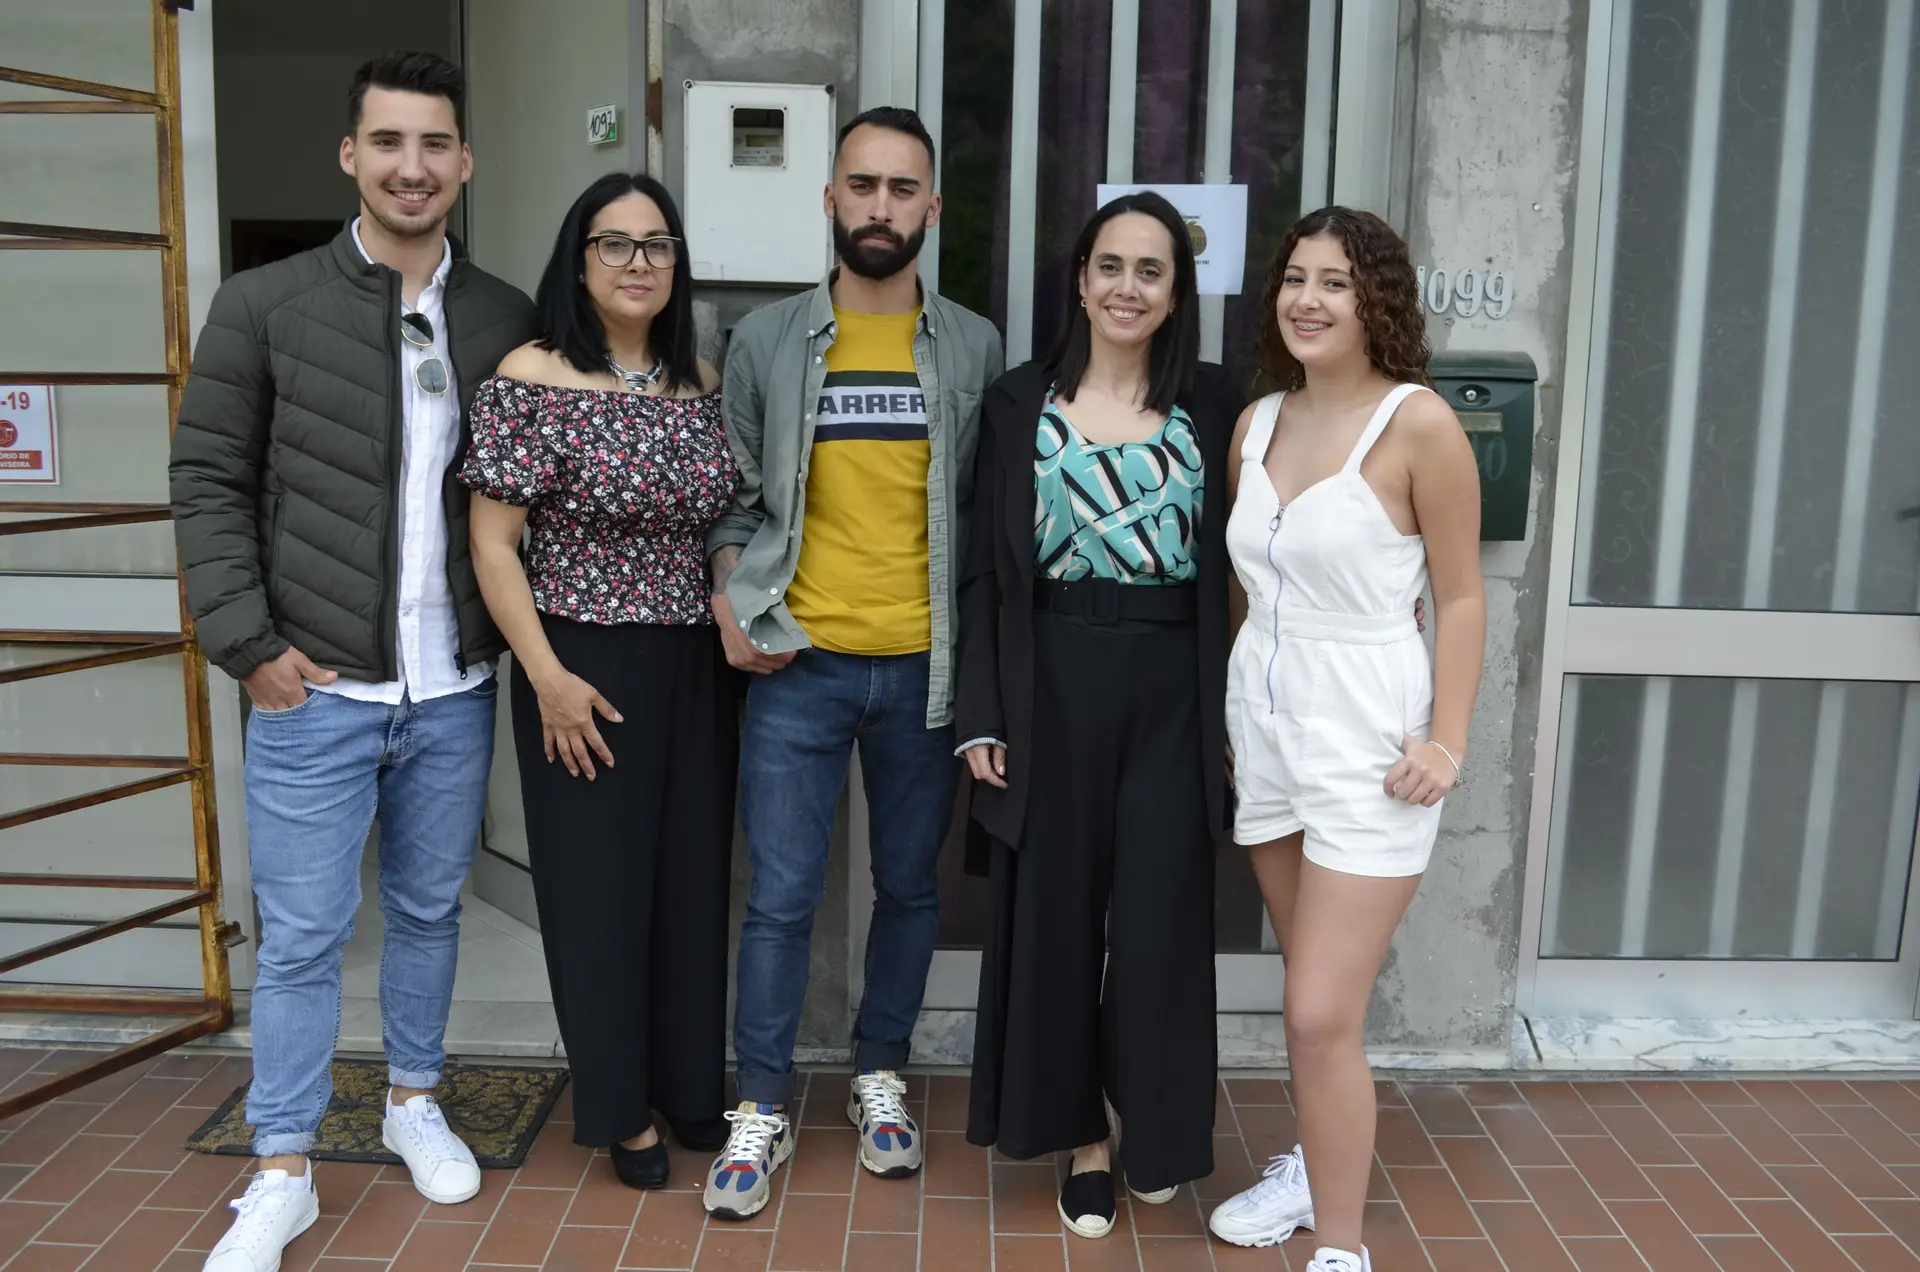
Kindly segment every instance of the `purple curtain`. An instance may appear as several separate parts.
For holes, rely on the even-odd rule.
[[[1204,129],[1206,105],[1207,6],[1190,0],[1141,0],[1136,118],[1135,179],[1144,183],[1190,183],[1200,181],[1204,156]]]
[[[1248,186],[1248,249],[1241,295],[1227,297],[1223,360],[1243,388],[1249,384],[1256,368],[1262,293],[1271,258],[1293,221],[1305,210],[1299,207],[1303,138],[1309,5],[1301,1],[1241,0],[1238,12],[1232,154],[1232,179]]]
[[[1078,302],[1072,273],[1071,247],[1096,205],[1097,186],[1105,176],[1110,72],[1111,0],[1045,0],[1044,13],[1036,278],[1034,312],[1034,353],[1044,353],[1057,335],[1068,308]]]

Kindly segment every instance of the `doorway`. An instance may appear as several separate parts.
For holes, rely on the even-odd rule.
[[[376,0],[218,0],[211,8],[221,277],[329,242],[356,210],[355,188],[332,160],[345,127],[345,97],[355,69],[385,47],[431,51],[458,63],[467,60],[460,4],[453,0],[393,5]],[[492,817],[483,857],[498,870],[477,870],[464,896],[459,970],[447,1041],[451,1052],[552,1056],[559,1044],[537,931],[526,922],[524,842],[507,833],[505,853],[495,852]],[[374,835],[363,859],[361,904],[343,963],[342,1048],[379,1051],[378,971],[382,925],[376,880],[378,840]],[[467,238],[471,190],[456,204],[449,230]],[[235,888],[229,908],[245,913],[247,931],[256,932],[247,891]],[[517,807],[517,782],[505,792],[496,790],[489,808]],[[467,109],[469,134],[477,106],[471,86]],[[225,795],[236,804],[243,798],[237,781]]]
[[[1247,187],[1247,247],[1238,294],[1202,296],[1202,358],[1221,363],[1241,385],[1253,382],[1260,297],[1268,262],[1297,216],[1340,197],[1384,210],[1389,146],[1361,147],[1368,129],[1392,120],[1394,43],[1374,6],[1337,5],[1333,0],[1220,0],[1204,5],[1175,0],[868,0],[861,73],[901,100],[905,83],[936,141],[944,212],[922,255],[922,272],[943,294],[992,319],[1004,332],[1009,367],[1047,350],[1072,294],[1068,254],[1104,183],[1235,184]],[[1259,1018],[1222,1026],[1249,1056],[1277,1056],[1283,981],[1278,949],[1245,853],[1222,852],[1216,889],[1217,971],[1221,1014]],[[963,805],[943,857],[941,938],[925,1000],[928,1013],[969,1013],[974,1009],[986,912],[985,883],[962,872]],[[856,951],[871,908],[863,822],[856,820],[851,916]],[[938,1019],[923,1023],[923,1040],[936,1047],[954,1031]],[[1339,106],[1378,99],[1390,105],[1367,112],[1348,105],[1344,135],[1336,127]],[[857,995],[861,961],[849,961]],[[862,92],[863,107],[887,99]]]

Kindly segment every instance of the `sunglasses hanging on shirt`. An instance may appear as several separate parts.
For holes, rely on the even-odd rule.
[[[444,363],[438,356],[430,356],[415,367],[414,376],[417,385],[422,391],[434,396],[444,395],[450,385]],[[423,313],[409,312],[401,315],[401,333],[404,340],[414,348],[432,351],[435,337],[431,322]]]

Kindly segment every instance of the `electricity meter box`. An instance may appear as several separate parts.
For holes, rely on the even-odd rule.
[[[1531,486],[1537,368],[1530,357],[1522,353],[1461,352],[1436,354],[1428,365],[1433,385],[1457,415],[1470,440],[1479,471],[1482,505],[1481,541],[1517,541],[1525,538]]]
[[[685,82],[684,140],[684,206],[691,274],[695,281],[764,284],[813,284],[825,276],[832,262],[831,224],[822,208],[822,193],[831,180],[835,114],[832,88],[825,86],[690,81]]]

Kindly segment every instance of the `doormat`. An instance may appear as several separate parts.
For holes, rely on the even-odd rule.
[[[468,1145],[482,1168],[512,1169],[521,1165],[569,1077],[565,1068],[448,1064],[435,1095],[451,1129]],[[335,1060],[332,1065],[333,1095],[309,1156],[318,1161],[400,1164],[401,1160],[382,1143],[383,1106],[388,1088],[388,1065],[383,1061]],[[253,1129],[245,1122],[246,1085],[242,1084],[186,1142],[187,1149],[208,1154],[252,1156]]]

